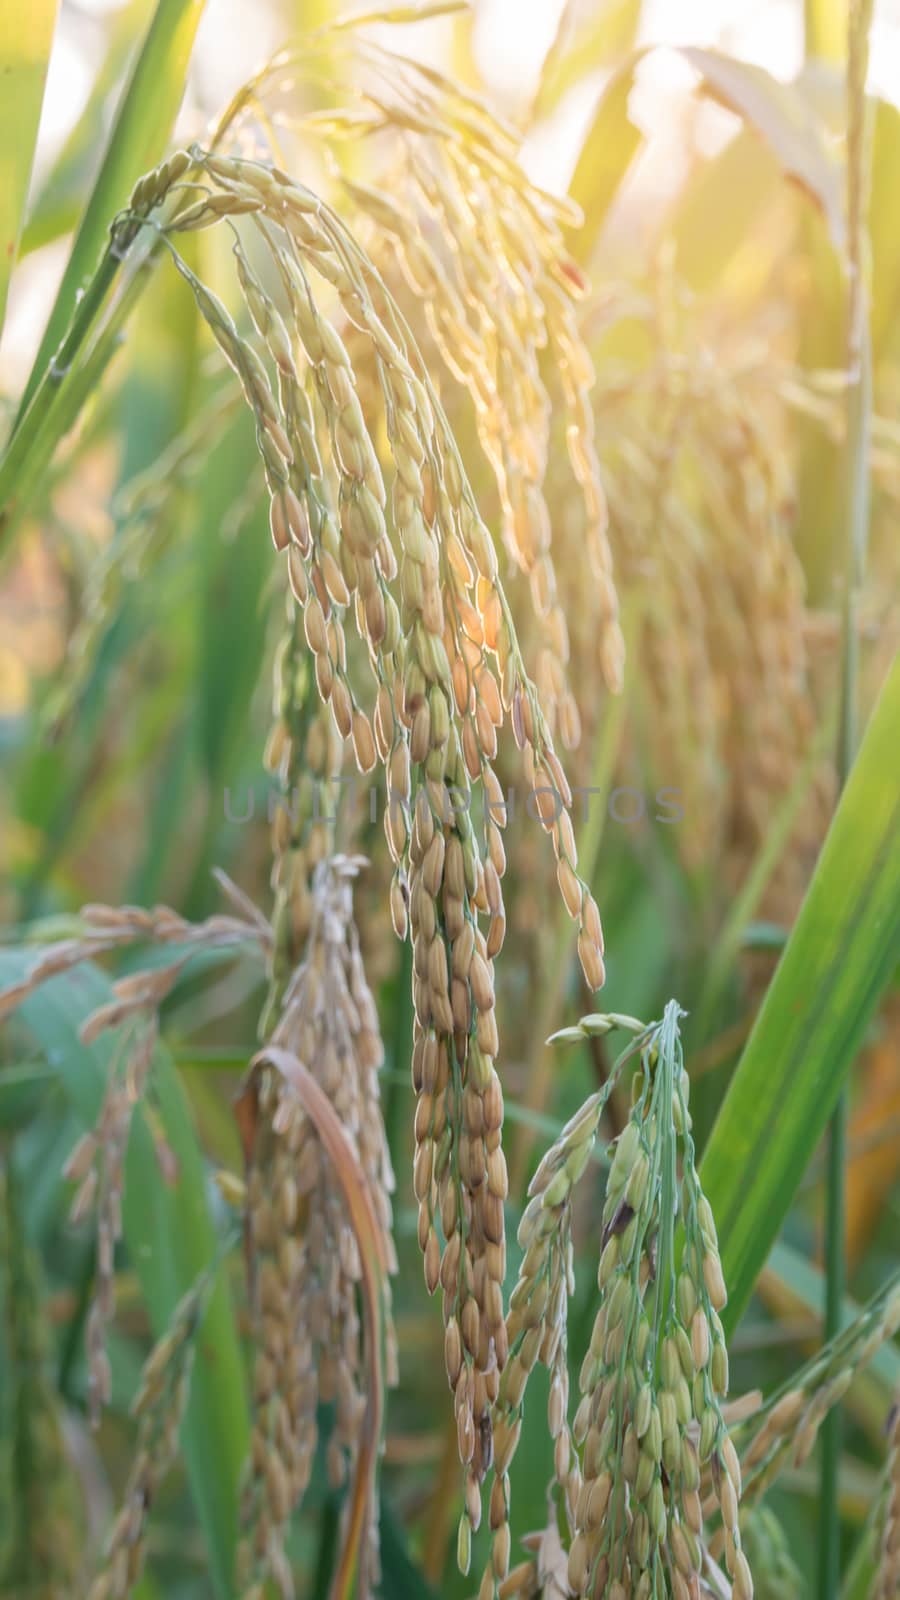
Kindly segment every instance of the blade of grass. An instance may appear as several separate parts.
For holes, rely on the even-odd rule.
[[[712,158],[696,167],[679,191],[665,225],[674,241],[677,270],[697,292],[709,295],[726,291],[733,277],[736,262],[739,275],[746,251],[761,257],[757,219],[778,200],[783,176],[775,153],[748,127],[744,127]],[[715,229],[709,227],[709,218],[715,217]]]
[[[56,0],[0,0],[0,330],[4,320],[9,281],[19,250],[23,218],[57,13]]]
[[[162,1125],[177,1162],[178,1178],[171,1188],[162,1180],[152,1135],[140,1111],[136,1112],[126,1160],[123,1226],[129,1256],[140,1281],[155,1338],[164,1332],[176,1305],[214,1255],[216,1240],[208,1204],[203,1160],[193,1130],[182,1085],[167,1051],[159,1048],[154,1063],[154,1084]],[[208,1545],[210,1576],[219,1600],[230,1600],[233,1548],[238,1516],[239,1481],[248,1439],[243,1363],[225,1273],[220,1273],[198,1343],[192,1388],[182,1436],[189,1479]],[[58,1067],[60,1079],[85,1130],[95,1124],[107,1082],[112,1044],[104,1035],[88,1048],[77,1037],[84,1016],[111,997],[111,984],[97,969],[84,967],[50,981],[24,1003],[19,1014],[51,1063]],[[0,951],[0,981],[4,986],[20,979],[34,960],[33,948]]]
[[[900,655],[886,681],[834,817],[807,894],[711,1134],[702,1165],[703,1184],[718,1221],[725,1274],[731,1296],[724,1318],[732,1330],[747,1304],[757,1276],[780,1229],[801,1176],[821,1136],[900,951],[900,740]]]

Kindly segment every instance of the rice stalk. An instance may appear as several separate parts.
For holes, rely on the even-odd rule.
[[[847,299],[847,525],[842,597],[841,712],[837,754],[838,784],[842,788],[848,780],[858,745],[858,603],[865,570],[870,518],[869,451],[871,400],[871,359],[866,271],[866,219],[871,163],[869,116],[865,95],[874,0],[852,0],[847,15],[846,119]],[[824,1224],[826,1269],[825,1336],[833,1335],[839,1329],[846,1274],[846,1161],[848,1094],[844,1088],[828,1129],[828,1168]],[[821,1585],[834,1594],[840,1570],[839,1527],[836,1513],[841,1435],[841,1413],[836,1409],[829,1414],[824,1428],[821,1473],[822,1522],[819,1555]]]

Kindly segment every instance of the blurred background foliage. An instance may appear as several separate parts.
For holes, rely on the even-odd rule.
[[[842,152],[845,15],[840,0],[674,7],[638,1],[495,4],[390,32],[390,44],[448,68],[522,130],[525,168],[552,192],[570,190],[586,214],[567,242],[590,282],[580,316],[597,371],[594,405],[629,657],[620,698],[601,687],[590,598],[575,540],[557,558],[584,734],[569,771],[591,793],[578,827],[582,868],[604,912],[610,1008],[650,1018],[675,993],[683,1005],[699,1145],[702,1149],[807,886],[832,811],[845,515],[843,378],[846,345]],[[0,541],[1,918],[11,941],[59,925],[85,901],[170,903],[194,919],[217,908],[216,864],[266,908],[270,847],[262,757],[270,716],[272,658],[281,623],[250,421],[229,390],[182,280],[165,270],[149,281],[80,418],[42,472],[17,527]],[[254,1044],[265,975],[250,961],[180,983],[164,1010],[165,1070],[197,1201],[148,1221],[153,1148],[130,1152],[133,1197],[111,1346],[114,1400],[97,1436],[86,1427],[83,1319],[95,1262],[87,1236],[68,1224],[63,1160],[97,1105],[103,1052],[72,1062],[63,1014],[79,997],[36,998],[2,1045],[0,1132],[7,1164],[2,1425],[8,1549],[24,1516],[67,1530],[74,1554],[101,1534],[129,1455],[128,1404],[147,1342],[210,1253],[211,1221],[223,1213],[211,1169],[241,1166],[230,1102]],[[336,0],[172,6],[166,52],[138,54],[154,13],[147,0],[116,6],[65,2],[56,23],[41,128],[0,355],[3,400],[11,422],[41,339],[52,352],[116,207],[170,139],[199,137],[266,52],[336,14]],[[390,1399],[382,1489],[385,1590],[392,1600],[469,1592],[454,1568],[456,1457],[441,1369],[441,1327],[422,1285],[411,1191],[409,954],[391,933],[383,844],[364,793],[339,809],[335,838],[372,856],[356,909],[386,1045],[385,1112],[397,1173],[399,1389]],[[561,1058],[543,1044],[550,1031],[590,1008],[538,829],[522,814],[509,830],[508,945],[497,971],[514,1218],[539,1150],[607,1070],[599,1040]],[[870,553],[861,609],[861,701],[870,709],[898,643],[900,462],[900,14],[877,5],[872,48]],[[864,1301],[895,1263],[900,1206],[900,1009],[894,984],[868,1023],[852,1077],[848,1170],[848,1291]],[[816,1343],[822,1317],[822,1151],[795,1179],[786,1223],[733,1337],[733,1390],[775,1387]],[[893,1348],[849,1390],[839,1506],[848,1593],[863,1593],[853,1561],[874,1498],[882,1426],[899,1359]],[[142,1600],[228,1593],[177,1471],[155,1511]],[[550,1453],[538,1376],[517,1461],[514,1537],[543,1524]],[[305,1594],[324,1595],[334,1558],[338,1505],[319,1472],[295,1538]],[[785,1477],[770,1499],[800,1573],[813,1573],[818,1476],[810,1465]],[[193,1484],[241,1458],[241,1397],[213,1441],[200,1399],[184,1435]],[[496,519],[496,490],[466,394],[448,384],[445,398],[488,521]],[[344,56],[292,86],[294,112],[352,101],[356,68]],[[590,1328],[596,1252],[589,1196],[576,1235],[580,1269],[570,1344],[578,1352]],[[35,118],[53,6],[34,9],[37,97],[0,110],[6,145]],[[273,134],[311,184],[333,180],[315,140],[274,123]],[[190,240],[205,277],[228,296],[227,243],[216,231]],[[175,1282],[160,1278],[151,1225],[188,1237]],[[566,540],[568,485],[553,453],[546,490],[556,537]],[[135,62],[141,114],[112,125]],[[74,239],[80,252],[49,335],[43,332]],[[378,184],[364,148],[353,147],[353,175]],[[762,1593],[805,1593],[799,1576]],[[428,325],[414,304],[412,321],[428,350]],[[201,1513],[205,1534],[228,1501]],[[17,1453],[30,1437],[40,1471]]]

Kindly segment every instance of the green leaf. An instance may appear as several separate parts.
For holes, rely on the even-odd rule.
[[[0,329],[4,318],[9,281],[18,253],[22,223],[57,12],[56,0],[0,0]]]
[[[79,227],[65,272],[19,409],[20,420],[68,326],[80,290],[96,268],[114,215],[127,201],[136,179],[162,159],[182,98],[188,64],[204,0],[160,0],[130,80],[125,87],[98,176]]]
[[[717,1220],[729,1300],[725,1318],[728,1329],[735,1327],[789,1208],[798,1183],[821,1136],[900,952],[900,656],[896,657],[831,825],[807,895],[709,1139],[700,1175]]]
[[[177,1162],[178,1179],[171,1188],[162,1179],[151,1134],[140,1110],[135,1115],[126,1159],[123,1228],[131,1264],[140,1281],[155,1338],[164,1333],[176,1305],[215,1254],[216,1238],[208,1203],[203,1164],[180,1079],[168,1053],[160,1047],[154,1059],[154,1088],[163,1129]],[[239,1481],[248,1441],[244,1370],[229,1289],[223,1272],[212,1295],[199,1339],[189,1404],[182,1433],[187,1468],[198,1513],[207,1541],[211,1579],[221,1600],[230,1600],[234,1538],[237,1525]],[[111,998],[110,982],[94,967],[82,967],[42,985],[18,1013],[53,1065],[85,1130],[94,1125],[103,1098],[114,1041],[104,1034],[89,1048],[81,1043],[77,1029],[87,1014]],[[35,961],[34,949],[0,950],[0,987],[18,981]]]

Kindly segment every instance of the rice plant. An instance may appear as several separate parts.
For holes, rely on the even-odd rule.
[[[900,112],[875,82],[898,33],[867,0],[801,6],[807,61],[792,83],[735,54],[678,41],[695,83],[647,119],[639,103],[665,55],[651,7],[558,5],[530,85],[503,86],[478,48],[491,8],[438,0],[341,15],[330,3],[261,12],[283,43],[247,78],[257,16],[238,7],[239,29],[183,0],[160,0],[151,19],[130,6],[93,24],[94,86],[58,151],[44,122],[73,12],[12,4],[4,39],[3,448],[0,463],[4,880],[0,977],[2,1595],[233,1600],[470,1597],[480,1600],[751,1600],[752,1595],[887,1600],[900,1585],[897,971],[900,951],[900,679],[896,540],[898,248],[890,187],[900,166]],[[230,100],[203,77],[219,51],[234,68]],[[573,165],[561,155],[595,84]]]

